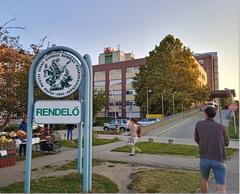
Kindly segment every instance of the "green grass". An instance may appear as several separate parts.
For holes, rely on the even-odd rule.
[[[233,124],[231,122],[230,125],[229,124],[228,129],[229,137],[233,139],[239,139],[239,134],[237,133],[235,133],[235,129]]]
[[[140,142],[135,145],[142,150],[142,153],[149,154],[159,154],[174,155],[193,156],[198,157],[199,155],[198,146],[186,145],[172,144],[168,144],[152,142]],[[111,151],[120,152],[130,152],[131,150],[132,149],[128,146],[122,146],[124,147],[120,147],[113,150]],[[227,148],[227,156],[229,157],[238,150],[235,149],[229,148]]]
[[[94,137],[93,140],[92,145],[93,143],[93,147],[94,146],[102,145],[112,143],[119,141],[120,141],[120,140],[116,138],[112,139],[102,139]],[[77,140],[71,141],[65,140],[61,140],[62,146],[67,147],[73,148],[77,148]]]
[[[56,168],[55,170],[63,170],[76,169],[77,167],[77,160],[73,160],[75,161],[71,161],[61,166]],[[94,166],[98,166],[103,164],[105,162],[97,159],[93,159],[92,161],[92,165]]]
[[[228,129],[229,137],[235,139],[239,139],[239,116],[238,112],[235,112],[236,121],[237,133],[235,133],[234,123],[234,119],[232,117],[230,123],[228,127]]]
[[[48,177],[44,177],[37,179],[31,181],[31,192],[34,193],[81,193],[82,191],[82,176],[76,173],[72,173],[70,174],[65,176],[61,176],[55,177],[56,176]],[[111,180],[106,177],[100,175],[94,174],[93,175],[93,192],[96,193],[115,193],[119,191],[117,185],[111,181]],[[0,188],[0,192],[3,193],[23,193],[24,191],[24,182],[19,182],[8,186]]]
[[[96,120],[93,122],[93,126],[102,126],[103,128],[104,124],[104,123],[108,123],[114,118],[102,117],[98,117],[94,119]]]
[[[119,131],[115,130],[106,130],[102,131],[95,131],[96,134],[101,134],[114,135],[120,135],[125,131],[117,130]]]
[[[132,181],[130,185],[128,185],[128,188],[134,192],[143,193],[195,193],[200,187],[200,176],[199,172],[194,171],[180,170],[169,170],[155,169],[153,170],[147,170],[141,171],[136,173],[131,176],[133,180]]]

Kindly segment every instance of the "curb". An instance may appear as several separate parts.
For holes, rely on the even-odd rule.
[[[229,138],[230,141],[239,141],[239,139],[235,139]]]

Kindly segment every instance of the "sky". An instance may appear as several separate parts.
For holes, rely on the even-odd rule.
[[[110,46],[116,48],[119,43],[120,49],[126,52],[133,52],[136,58],[142,58],[148,55],[149,51],[154,49],[166,35],[171,34],[178,38],[195,53],[212,52],[218,52],[219,76],[220,89],[228,88],[236,90],[237,98],[239,100],[239,65],[240,59],[239,55],[240,17],[240,11],[239,0],[117,0],[43,0],[39,1],[27,0],[9,0],[7,1],[2,1],[0,7],[0,25],[16,16],[16,21],[11,25],[26,27],[26,30],[15,30],[11,31],[12,35],[16,34],[21,36],[21,43],[25,49],[30,49],[30,43],[38,43],[41,38],[48,34],[47,42],[49,41],[59,46],[67,46],[76,50],[82,55],[88,53],[91,57],[94,65],[98,63],[98,55],[103,52],[103,49]]]

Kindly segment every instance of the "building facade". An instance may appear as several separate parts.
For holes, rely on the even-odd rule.
[[[197,66],[199,72],[198,81],[197,79],[197,84],[202,87],[207,85],[208,84],[207,77],[207,72],[203,66],[199,64],[197,60],[194,58],[195,63]]]
[[[100,117],[117,117],[128,118],[132,117],[136,118],[140,118],[140,107],[136,106],[134,98],[135,92],[132,86],[133,79],[138,72],[140,65],[144,65],[147,59],[143,58],[138,59],[130,58],[124,58],[130,60],[123,60],[120,55],[127,55],[122,51],[117,52],[111,49],[104,53],[100,54],[99,59],[99,63],[103,63],[107,61],[107,63],[95,65],[93,66],[94,80],[93,84],[95,92],[104,92],[107,97],[107,101],[106,105],[102,111],[97,115]],[[202,86],[207,85],[207,73],[204,67],[200,65],[195,58],[195,62],[200,73],[198,80],[198,85]],[[105,59],[111,52],[115,55],[114,59],[117,62],[108,63],[112,60]]]
[[[109,64],[117,62],[125,61],[129,60],[133,60],[135,58],[133,53],[125,53],[125,52],[120,50],[120,48],[119,47],[117,51],[116,52],[114,48],[108,47],[106,48],[104,48],[104,53],[101,53],[98,58],[98,64]]]
[[[211,91],[215,91],[219,89],[219,80],[218,63],[218,59],[217,52],[210,52],[206,53],[198,53],[194,54],[194,56],[197,60],[205,69],[207,73],[207,80],[209,88]]]
[[[95,91],[99,92],[100,91],[104,92],[107,97],[108,101],[105,107],[98,115],[100,117],[115,117],[130,118],[128,117],[140,118],[140,109],[135,103],[134,99],[135,91],[132,86],[133,78],[139,71],[139,66],[145,64],[145,58],[140,58],[142,59],[137,59],[119,62],[107,64],[93,65],[94,81],[93,85]]]

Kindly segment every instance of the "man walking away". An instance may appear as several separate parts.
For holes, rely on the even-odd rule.
[[[202,179],[202,192],[207,194],[208,190],[208,183],[209,175],[212,168],[214,176],[215,177],[216,185],[217,192],[222,193],[226,192],[225,182],[226,174],[226,166],[225,162],[226,158],[225,147],[229,145],[229,141],[227,133],[225,126],[219,123],[215,122],[213,118],[215,117],[216,113],[215,109],[212,107],[207,107],[204,112],[206,119],[197,123],[195,129],[195,141],[199,144],[200,162],[200,171]]]

